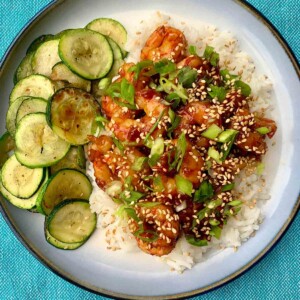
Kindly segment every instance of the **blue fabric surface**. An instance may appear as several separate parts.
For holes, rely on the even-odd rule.
[[[192,298],[194,299],[300,299],[300,237],[299,233],[300,223],[299,213],[287,233],[270,253],[250,270],[238,278],[222,287],[203,295]],[[31,255],[12,233],[4,219],[0,215],[0,299],[105,299],[105,297],[98,296],[73,285],[62,279],[50,271]],[[299,61],[300,57],[300,0],[249,0],[248,2],[254,6],[266,16],[278,29],[290,45]],[[33,0],[29,1],[15,0],[0,0],[0,58],[2,58],[11,41],[23,26],[42,8],[50,2],[49,0]]]

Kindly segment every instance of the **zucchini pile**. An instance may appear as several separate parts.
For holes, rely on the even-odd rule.
[[[127,32],[121,24],[113,19],[99,18],[91,22],[84,28],[65,30],[54,35],[50,34],[40,36],[32,42],[14,75],[14,85],[9,98],[9,108],[6,115],[6,132],[0,139],[0,192],[9,202],[17,207],[45,215],[44,231],[46,240],[52,245],[60,249],[73,250],[83,245],[88,239],[96,228],[96,214],[91,212],[88,200],[92,191],[92,186],[86,174],[86,165],[84,145],[88,143],[88,136],[93,134],[98,130],[97,117],[100,113],[100,106],[97,98],[101,93],[102,82],[110,82],[117,72],[127,54],[124,48],[127,38]]]

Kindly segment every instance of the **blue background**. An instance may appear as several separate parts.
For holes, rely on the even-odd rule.
[[[203,295],[192,298],[195,299],[300,299],[300,213],[296,218],[286,234],[271,252],[250,270],[238,278],[222,287]],[[35,259],[15,237],[2,217],[0,215],[0,299],[105,299],[104,297],[98,296],[73,285],[57,276]],[[300,59],[300,0],[249,0],[249,2],[267,17],[285,38],[294,52],[299,62]],[[42,8],[50,2],[49,0],[0,0],[0,58],[2,58],[13,39],[26,23]]]

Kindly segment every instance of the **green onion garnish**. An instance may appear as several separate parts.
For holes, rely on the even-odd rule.
[[[218,137],[219,134],[223,131],[220,127],[215,124],[213,124],[209,127],[201,134],[202,136],[207,138],[213,140]]]
[[[193,186],[191,182],[185,178],[179,175],[176,175],[175,178],[176,185],[179,192],[183,194],[185,194],[189,196],[192,196]]]
[[[261,163],[258,164],[256,168],[256,171],[257,175],[262,175],[264,171],[265,167],[265,164],[261,162]]]
[[[113,137],[112,138],[112,139],[115,145],[120,151],[123,155],[124,154],[124,150],[125,148],[121,141],[120,142],[117,138]]]
[[[251,87],[247,84],[244,82],[240,80],[236,80],[234,84],[235,88],[240,89],[243,96],[247,97],[250,96],[251,92]]]
[[[228,184],[223,186],[222,187],[221,191],[223,192],[232,190],[233,189],[235,184],[233,183]]]
[[[138,157],[134,162],[131,168],[135,171],[141,171],[145,162],[146,162],[148,158],[146,157]]]
[[[164,139],[162,138],[157,138],[154,142],[151,148],[151,151],[149,157],[148,164],[152,167],[157,164],[157,163],[161,156],[164,152]]]
[[[112,79],[107,77],[106,78],[102,78],[99,82],[98,84],[98,88],[101,90],[104,90],[108,88],[112,81]]]
[[[218,142],[225,143],[231,141],[231,140],[238,132],[237,130],[231,129],[227,129],[221,133],[218,137]]]
[[[174,93],[175,93],[185,102],[188,98],[187,92],[183,87],[181,84],[175,85],[174,83],[163,77],[161,77],[159,81],[164,91],[169,94]]]
[[[164,76],[177,70],[176,64],[171,61],[167,59],[163,59],[158,62],[154,64],[154,68],[156,72],[157,73],[158,73],[162,76]]]
[[[222,162],[220,158],[220,154],[214,147],[210,147],[208,150],[208,156],[215,160],[217,163],[221,164]]]
[[[147,135],[146,136],[143,142],[145,143],[143,144],[145,144],[158,125],[162,118],[166,110],[165,108],[160,114],[158,118],[154,124],[151,128]]]
[[[219,206],[223,203],[222,199],[217,198],[216,200],[211,201],[207,204],[207,208],[212,209],[213,209]]]
[[[193,83],[196,81],[198,74],[196,70],[188,66],[186,66],[181,69],[180,70],[178,74],[178,82],[185,88],[191,88]]]
[[[225,100],[227,92],[225,88],[226,87],[219,87],[214,85],[210,85],[209,88],[212,90],[207,93],[211,96],[210,97],[214,99],[215,97],[218,101],[223,102],[221,101]]]
[[[189,51],[190,55],[194,55],[197,56],[197,53],[196,46],[192,45],[190,45],[188,49],[188,53]]]
[[[228,205],[233,206],[238,206],[242,204],[242,202],[238,200],[234,200],[230,202],[229,201]]]
[[[210,231],[210,235],[213,236],[218,239],[220,238],[222,230],[219,226],[212,226]]]
[[[255,130],[262,135],[268,134],[270,131],[270,129],[266,127],[260,127]]]
[[[219,55],[218,53],[214,51],[214,48],[210,46],[206,46],[205,50],[203,55],[205,59],[209,61],[212,65],[216,67],[218,65],[219,59]]]
[[[209,245],[208,244],[207,240],[200,240],[191,235],[187,235],[185,236],[188,243],[192,245],[200,247],[205,246]]]
[[[213,187],[209,181],[203,181],[200,186],[199,189],[195,192],[194,197],[194,202],[203,202],[213,197],[214,195],[214,191]]]
[[[137,205],[141,207],[151,208],[157,206],[161,204],[160,202],[139,202]]]
[[[145,68],[147,68],[153,66],[153,61],[149,60],[145,60],[143,61],[142,61],[133,66],[129,69],[129,72],[134,72],[134,74],[135,72],[134,77],[135,82],[138,78],[141,71]]]

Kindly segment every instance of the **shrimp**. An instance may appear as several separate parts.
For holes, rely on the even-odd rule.
[[[130,230],[135,236],[139,248],[146,253],[157,256],[167,255],[173,250],[180,233],[180,227],[178,215],[173,210],[171,207],[161,204],[150,207],[142,206],[142,202],[135,206],[135,211],[140,221],[130,218],[129,225]]]
[[[144,47],[141,52],[140,56],[141,60],[145,60],[150,59],[148,60],[158,61],[164,58],[172,60],[176,63],[180,61],[183,58],[186,51],[187,43],[186,39],[183,33],[179,30],[169,26],[160,26],[152,33],[146,42]]]

